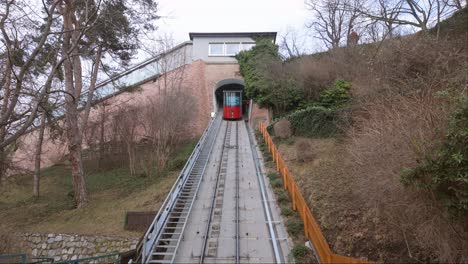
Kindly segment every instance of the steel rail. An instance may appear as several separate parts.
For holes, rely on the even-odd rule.
[[[230,129],[230,125],[229,121],[226,125],[226,127],[224,135],[223,143],[220,155],[218,168],[217,169],[217,175],[215,185],[215,189],[213,193],[213,197],[211,203],[211,204],[208,221],[204,237],[202,249],[200,257],[200,264],[203,264],[205,259],[205,254],[208,242],[210,230],[211,222],[212,222],[213,214],[214,209],[216,200],[216,196],[218,188],[218,184],[220,176],[223,157],[226,147],[226,141],[228,133]]]
[[[265,189],[265,184],[260,166],[258,159],[258,154],[256,149],[254,145],[255,141],[253,137],[252,133],[248,125],[246,125],[247,132],[252,153],[255,164],[256,169],[257,179],[259,183],[262,199],[264,211],[267,219],[267,222],[273,249],[275,257],[276,263],[282,263],[281,255],[279,247],[276,233],[275,229],[273,225],[273,221],[270,208],[268,201],[268,196]]]
[[[236,263],[239,264],[240,262],[240,230],[239,225],[240,227],[239,208],[239,198],[240,200],[239,185],[240,185],[239,180],[240,175],[239,168],[239,137],[238,120],[236,123],[236,155],[235,159],[236,181],[236,195],[235,193],[236,199],[236,230]]]

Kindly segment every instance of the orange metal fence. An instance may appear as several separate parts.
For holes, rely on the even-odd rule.
[[[270,152],[272,153],[273,159],[276,163],[276,168],[282,177],[283,181],[284,189],[288,191],[292,198],[293,209],[299,213],[304,225],[305,236],[310,239],[316,251],[321,263],[370,263],[363,259],[357,259],[333,254],[327,242],[311,212],[298,186],[294,180],[292,175],[274,143],[265,126],[263,123],[259,123],[259,129],[262,134]]]

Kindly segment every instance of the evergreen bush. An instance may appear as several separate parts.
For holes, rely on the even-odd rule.
[[[405,168],[401,174],[401,182],[407,186],[414,186],[420,189],[428,190],[434,192],[438,197],[455,216],[464,216],[468,215],[468,100],[464,98],[450,120],[449,130],[444,143],[438,152],[434,157],[428,157],[424,164],[413,169]]]
[[[343,119],[340,115],[340,110],[334,110],[319,106],[313,106],[311,107],[297,111],[287,117],[291,123],[295,136],[316,137],[321,138],[332,137],[336,135],[341,132],[340,126],[343,122]]]

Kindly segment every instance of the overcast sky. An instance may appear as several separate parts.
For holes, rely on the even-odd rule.
[[[158,34],[172,34],[176,44],[185,41],[189,40],[188,32],[230,32],[271,31],[278,32],[279,35],[289,29],[295,29],[300,37],[305,37],[307,33],[304,26],[311,14],[306,9],[304,5],[304,0],[238,0],[234,1],[230,0],[159,0],[160,11],[159,15],[165,17],[159,21],[159,27]]]

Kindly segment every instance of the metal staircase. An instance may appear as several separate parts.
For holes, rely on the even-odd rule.
[[[218,132],[222,120],[221,115],[217,115],[217,117],[210,123],[186,164],[179,177],[162,206],[160,210],[142,240],[140,261],[146,263],[172,263],[174,259],[196,196]]]

